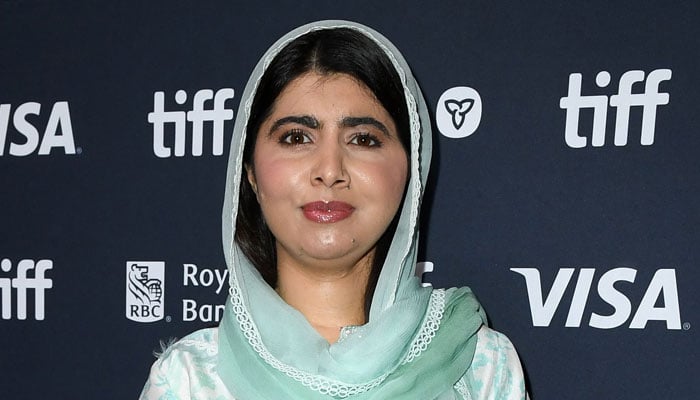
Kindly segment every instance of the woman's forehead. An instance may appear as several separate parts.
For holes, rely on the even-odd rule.
[[[313,117],[320,122],[324,122],[326,115],[334,115],[338,123],[351,117],[375,117],[393,125],[393,119],[374,94],[367,86],[359,80],[347,74],[340,73],[324,74],[309,72],[294,79],[282,90],[274,102],[267,122],[292,115]]]

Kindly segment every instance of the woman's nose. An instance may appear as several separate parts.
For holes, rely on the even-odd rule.
[[[342,148],[336,143],[327,143],[319,149],[315,156],[314,166],[311,172],[311,177],[312,185],[323,185],[329,188],[344,188],[349,187],[350,182],[350,178],[346,170],[345,159]]]

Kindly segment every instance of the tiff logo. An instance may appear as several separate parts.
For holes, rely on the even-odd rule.
[[[194,94],[192,110],[188,111],[165,111],[165,92],[161,91],[154,92],[154,110],[148,114],[148,122],[153,125],[153,150],[155,155],[160,158],[170,158],[173,154],[173,150],[165,145],[165,130],[166,124],[174,124],[174,157],[181,157],[185,156],[186,128],[186,121],[191,122],[192,130],[192,140],[191,155],[196,156],[202,156],[202,151],[205,122],[212,122],[212,154],[218,156],[223,154],[224,140],[224,122],[233,119],[233,110],[225,108],[225,102],[234,97],[234,90],[230,88],[222,88],[215,93],[210,89],[201,89]],[[178,90],[175,94],[175,102],[180,105],[187,103],[188,95],[184,90]],[[212,108],[205,108],[205,102],[212,101]]]
[[[137,322],[153,322],[163,319],[164,299],[165,290],[164,283],[164,270],[165,262],[141,261],[126,261],[126,317],[131,320]]]
[[[12,289],[15,288],[16,300],[16,311],[18,320],[27,320],[27,308],[28,290],[34,290],[34,316],[35,320],[44,320],[45,314],[45,290],[52,288],[52,279],[45,277],[46,271],[53,268],[53,264],[52,260],[42,260],[36,261],[28,259],[23,259],[17,265],[16,278],[8,278],[4,277],[0,278],[0,292],[1,312],[3,320],[8,320],[12,318]],[[12,262],[8,259],[3,259],[0,263],[0,269],[6,273],[12,271]],[[29,271],[34,271],[33,276],[28,276]]]
[[[657,69],[647,75],[643,93],[632,93],[633,84],[645,81],[645,72],[640,70],[634,70],[625,72],[620,79],[617,93],[609,97],[605,95],[581,95],[582,74],[578,73],[569,74],[568,95],[560,98],[560,108],[566,110],[565,139],[567,145],[572,148],[582,148],[587,146],[587,138],[579,134],[579,113],[581,109],[593,109],[593,117],[591,143],[592,147],[602,147],[605,143],[605,139],[608,105],[616,109],[615,121],[614,146],[626,146],[628,139],[628,131],[631,107],[642,107],[641,145],[652,145],[654,141],[657,106],[669,104],[669,93],[659,93],[660,83],[671,79],[672,73],[671,69]],[[600,88],[606,88],[610,83],[611,79],[610,72],[602,71],[596,75],[596,85]]]

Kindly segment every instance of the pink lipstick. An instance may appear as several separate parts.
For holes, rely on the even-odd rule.
[[[354,207],[344,202],[334,201],[328,202],[318,201],[305,204],[302,208],[303,213],[306,218],[317,223],[334,223],[347,218],[353,213]]]

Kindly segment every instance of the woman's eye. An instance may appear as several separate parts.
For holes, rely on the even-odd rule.
[[[358,134],[353,137],[350,142],[352,144],[361,146],[366,147],[376,147],[381,146],[381,143],[376,136],[372,135],[368,133]]]
[[[295,145],[303,144],[311,142],[310,138],[302,130],[294,129],[283,135],[280,139],[280,143]]]

